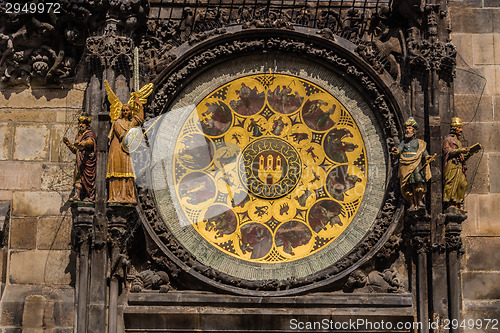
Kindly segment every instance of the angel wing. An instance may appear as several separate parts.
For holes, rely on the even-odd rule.
[[[110,103],[110,114],[111,122],[113,123],[116,119],[120,118],[123,105],[115,94],[112,90],[107,80],[104,81],[105,84],[105,88],[108,96],[108,100]]]
[[[135,102],[135,98],[139,98],[140,101],[143,106],[147,101],[147,97],[153,92],[153,83],[149,83],[141,88],[140,90],[136,92],[132,92],[129,100],[128,103],[133,109],[137,109],[138,107]]]

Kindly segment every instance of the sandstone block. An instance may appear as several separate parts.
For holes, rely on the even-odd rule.
[[[51,89],[29,88],[12,88],[4,89],[2,94],[0,94],[0,105],[6,108],[31,109],[50,108],[56,108],[81,107],[84,96],[84,89],[78,88],[81,85],[76,85],[69,89]]]
[[[77,118],[81,115],[82,111],[81,109],[81,105],[77,108],[69,108],[65,110],[60,110],[56,112],[56,122],[61,123],[73,125],[77,123]]]
[[[494,255],[485,255],[485,253],[500,253],[500,238],[496,237],[468,237],[465,248],[466,250],[466,266],[468,271],[472,271],[476,270],[483,271],[497,271],[500,267],[500,256]]]
[[[42,169],[40,164],[32,163],[8,161],[2,161],[0,164],[0,189],[9,190],[36,190],[40,189],[40,178]]]
[[[489,8],[488,11],[489,9],[492,13],[492,18],[493,32],[498,33],[500,33],[500,7],[499,9],[497,5],[496,7],[498,8]],[[491,0],[489,4],[491,4],[492,1]]]
[[[499,221],[500,211],[500,205],[498,204],[500,201],[500,194],[491,194],[487,195],[483,195],[479,196],[478,209],[479,211],[477,223],[478,225],[478,233],[481,235],[496,236],[500,236],[500,225]]]
[[[482,65],[480,66],[482,69],[484,78],[486,79],[486,85],[484,91],[485,94],[494,95],[498,94],[497,93],[496,81],[498,77],[497,72],[497,66],[493,65]]]
[[[467,164],[470,170],[467,177],[469,184],[470,193],[477,194],[485,194],[489,193],[489,188],[490,170],[495,170],[490,168],[489,169],[487,154],[484,155],[480,152],[473,156],[469,159]]]
[[[5,201],[11,201],[13,196],[13,192],[12,191],[0,190],[0,200]]]
[[[54,192],[14,192],[13,197],[13,215],[18,216],[33,216],[56,215],[60,214],[60,207],[64,204],[62,200],[61,194]]]
[[[447,4],[451,7],[468,7],[466,8],[475,7],[482,7],[482,1],[484,0],[449,0],[449,4]]]
[[[71,152],[63,142],[63,137],[66,136],[73,143],[76,133],[76,129],[75,124],[69,124],[65,125],[54,125],[52,129],[51,142],[51,152],[50,157],[53,162],[75,162],[75,154],[71,153]]]
[[[23,327],[25,328],[42,327],[44,324],[44,310],[47,302],[45,297],[41,295],[28,295],[25,299],[23,313]]]
[[[473,34],[472,37],[473,61],[471,65],[491,65],[495,64],[495,51],[496,49],[494,43],[494,39],[493,34]]]
[[[43,164],[41,167],[41,189],[51,191],[71,191],[73,187],[73,179],[75,167],[74,163],[60,163],[56,164]]]
[[[490,180],[490,192],[493,193],[500,193],[500,173],[496,172],[491,172],[489,176]],[[491,170],[500,170],[500,154],[494,154],[490,153],[492,154],[488,154],[488,161],[490,169]]]
[[[456,72],[456,78],[454,84],[454,91],[455,95],[468,95],[470,105],[469,108],[475,107],[479,102],[479,98],[482,93],[492,95],[494,94],[486,91],[487,80],[495,80],[494,70],[492,73],[493,67],[484,65],[469,67],[463,68],[458,68]],[[460,108],[459,111],[463,112],[464,107],[460,103],[456,105]],[[492,91],[494,91],[494,87],[487,87]],[[490,69],[490,73],[486,73],[486,69]],[[471,91],[471,84],[474,89]],[[463,102],[460,100],[459,98],[458,102]],[[483,87],[485,91],[483,93]]]
[[[465,121],[467,122],[471,121],[476,122],[493,122],[493,96],[487,95],[480,96],[475,94],[455,94],[454,99],[455,109],[460,113],[456,114]]]
[[[469,194],[471,195],[466,196],[465,200],[464,207],[467,212],[468,217],[462,224],[462,236],[474,236],[478,235],[478,228],[477,224],[478,218],[478,209],[479,195]]]
[[[67,250],[71,249],[71,233],[72,221],[71,214],[68,213],[63,215],[47,217],[41,217],[38,222],[38,231],[36,235],[38,249],[55,250]]]
[[[456,46],[458,51],[460,55],[463,59],[468,65],[472,65],[473,63],[473,51],[471,47],[472,43],[472,35],[470,34],[458,33],[452,33],[451,36],[452,41],[455,46]]]
[[[500,7],[500,2],[499,2],[496,0],[483,0],[484,2],[484,7]]]
[[[486,323],[485,319],[495,319],[500,318],[500,301],[478,301],[467,301],[463,302],[464,306],[463,311],[464,314],[463,317],[467,322],[471,319],[475,321],[479,319],[480,321],[481,319],[483,324],[482,327],[475,326],[479,329],[469,329],[469,327],[464,331],[467,333],[494,333],[498,332],[498,328],[496,329],[491,329],[492,326],[490,321],[489,328],[486,328]]]
[[[2,302],[0,317],[0,326],[4,326],[19,327],[23,325],[23,311],[26,299],[31,296],[42,296],[47,300],[43,304],[50,311],[44,311],[44,315],[43,322],[46,327],[50,325],[56,327],[67,328],[72,326],[74,313],[74,288],[63,286],[51,286],[20,284],[15,285],[7,285]]]
[[[496,133],[500,133],[500,123],[495,123],[472,123],[464,125],[464,136],[467,140],[469,145],[479,142],[483,147],[485,153],[493,152],[497,152],[500,145],[500,136]],[[474,156],[478,156],[483,152],[480,152]]]
[[[11,248],[16,249],[36,249],[37,225],[37,219],[32,217],[26,218],[13,218],[12,221],[11,231],[10,238],[11,236],[10,244]]]
[[[45,125],[19,125],[15,127],[14,146],[14,159],[19,160],[23,160],[42,161],[48,158],[50,134],[49,127]]]
[[[499,55],[500,49],[500,35],[497,30],[497,32],[494,34],[493,35],[493,48],[494,58],[494,64],[500,64],[500,53]]]
[[[466,272],[462,273],[463,289],[463,295],[464,299],[500,299],[500,285],[498,282],[500,278],[500,273],[472,272]]]
[[[472,8],[462,7],[464,8],[456,7],[450,8],[451,23],[452,31],[456,33],[493,33],[493,9]]]
[[[494,96],[494,114],[493,121],[498,122],[500,122],[500,111],[499,113],[500,107],[500,96]]]
[[[32,122],[47,123],[56,121],[56,111],[52,110],[40,109],[33,109],[29,110],[23,109],[0,109],[0,121],[7,122],[7,121],[18,122]]]
[[[0,124],[0,160],[7,160],[11,158],[12,146],[13,131],[13,127],[9,124]]]
[[[10,254],[10,261],[9,282],[15,284],[61,284],[66,285],[71,282],[71,277],[69,271],[70,257],[71,251],[39,250],[33,251],[12,251]]]

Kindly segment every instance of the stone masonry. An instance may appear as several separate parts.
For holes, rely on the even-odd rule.
[[[485,89],[476,116],[473,109],[463,110],[458,116],[464,119],[464,135],[470,145],[478,141],[484,146],[484,151],[471,192],[466,198],[466,210],[468,210],[468,218],[463,225],[463,230],[465,253],[463,257],[462,284],[463,290],[463,311],[465,319],[500,318],[500,258],[497,254],[500,250],[500,176],[498,172],[500,165],[500,94],[500,2],[493,0],[450,0],[452,39],[464,61],[487,80]],[[468,89],[457,89],[455,99],[456,103],[467,97]]]
[[[74,157],[61,141],[64,135],[73,140],[75,133],[75,119],[80,114],[83,101],[84,87],[77,84],[66,88],[2,88],[0,95],[0,201],[12,202],[8,233],[9,243],[5,255],[0,257],[0,267],[6,267],[6,273],[3,292],[0,288],[0,332],[20,332],[22,327],[30,332],[72,332],[75,272],[75,259],[70,246],[71,216],[67,199],[72,188]]]

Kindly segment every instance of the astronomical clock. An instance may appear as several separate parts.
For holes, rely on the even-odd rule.
[[[327,285],[348,274],[379,247],[391,225],[377,216],[387,203],[386,191],[389,168],[384,126],[360,88],[350,82],[346,76],[324,64],[282,54],[261,56],[246,55],[209,68],[184,87],[154,119],[156,126],[149,138],[152,153],[151,186],[147,199],[154,206],[143,213],[154,215],[154,223],[149,223],[149,233],[166,255],[192,275],[215,287],[237,293],[294,293]]]

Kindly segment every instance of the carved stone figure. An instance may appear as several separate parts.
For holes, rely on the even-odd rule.
[[[170,280],[167,273],[162,271],[158,271],[146,270],[136,275],[136,276],[132,283],[131,288],[131,292],[135,293],[140,292],[144,290],[160,290],[160,292],[168,292],[171,288],[170,283],[169,285]]]
[[[443,143],[444,168],[443,177],[444,185],[443,196],[443,200],[447,209],[451,209],[456,208],[460,210],[462,209],[467,183],[466,176],[467,168],[466,163],[467,159],[477,152],[483,147],[477,143],[470,147],[463,147],[460,139],[463,129],[463,124],[461,119],[457,117],[453,117],[451,123],[450,133],[445,139]]]
[[[78,132],[76,135],[74,143],[71,143],[67,137],[63,137],[63,141],[66,145],[76,156],[76,165],[74,175],[74,195],[68,200],[73,201],[86,201],[95,202],[96,171],[96,135],[90,128],[91,118],[83,116],[78,118]]]
[[[126,144],[124,146],[124,141],[128,132],[133,128],[142,124],[144,120],[144,112],[143,105],[153,89],[153,85],[149,84],[145,86],[137,92],[132,93],[129,101],[127,105],[122,104],[111,89],[107,81],[105,81],[105,86],[111,106],[110,116],[112,124],[110,132],[108,136],[110,143],[106,178],[109,179],[109,196],[108,203],[114,203],[133,204],[137,203],[135,196],[135,191],[134,180],[135,176],[131,158],[130,158]]]
[[[414,210],[418,208],[425,208],[424,197],[426,190],[426,182],[431,178],[430,165],[428,163],[431,159],[426,149],[426,145],[425,141],[416,138],[416,131],[418,124],[412,116],[405,123],[405,137],[398,147],[394,147],[392,151],[396,156],[399,156],[399,176],[402,195],[410,204],[410,210]]]

